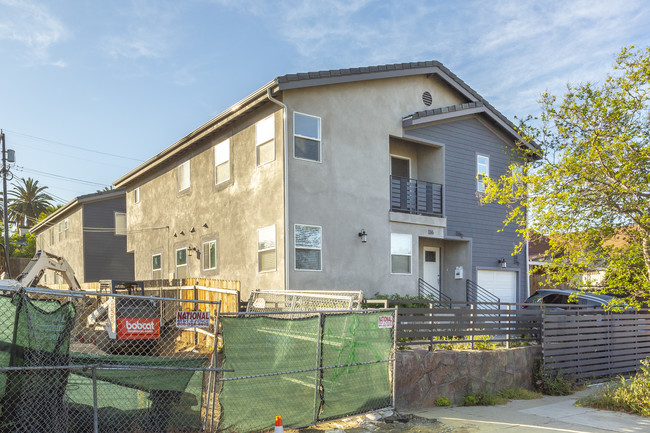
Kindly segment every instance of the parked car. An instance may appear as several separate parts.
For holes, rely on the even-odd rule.
[[[531,305],[524,305],[523,308],[540,308],[536,304],[569,304],[566,306],[586,306],[599,308],[610,302],[614,298],[613,296],[584,292],[575,290],[557,289],[539,289],[524,302]],[[573,294],[579,294],[577,301],[570,302],[569,297]],[[547,308],[558,309],[566,309],[561,305],[553,305]]]

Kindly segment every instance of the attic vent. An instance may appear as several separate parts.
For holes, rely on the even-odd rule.
[[[427,91],[425,91],[422,95],[422,99],[424,103],[426,106],[430,106],[432,103],[432,98],[431,94]]]

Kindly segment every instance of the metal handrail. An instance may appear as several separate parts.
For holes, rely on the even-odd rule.
[[[495,295],[486,289],[480,286],[472,280],[467,279],[466,284],[466,298],[467,302],[476,302],[483,303],[500,304],[500,298]]]
[[[442,189],[443,185],[416,179],[390,175],[390,197],[391,211],[403,212],[415,214],[434,216],[442,216],[443,212]]]
[[[418,298],[437,300],[440,304],[445,304],[451,306],[449,303],[453,300],[448,296],[443,293],[442,294],[442,290],[431,285],[421,278],[418,278]]]

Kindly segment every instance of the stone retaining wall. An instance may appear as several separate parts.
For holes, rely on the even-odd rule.
[[[396,405],[398,409],[432,407],[436,399],[443,396],[455,403],[460,403],[465,396],[473,392],[486,391],[494,392],[506,388],[519,387],[532,389],[534,364],[541,353],[540,345],[517,348],[482,351],[474,350],[440,350],[432,351],[416,349],[401,350],[397,351],[396,362]]]

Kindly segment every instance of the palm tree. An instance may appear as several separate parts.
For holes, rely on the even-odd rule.
[[[26,179],[21,178],[19,183],[15,185],[12,190],[8,192],[8,200],[9,204],[8,209],[10,218],[14,220],[19,227],[31,227],[37,220],[40,214],[48,209],[52,204],[53,198],[45,192],[48,186],[39,186],[38,181],[31,178]]]

